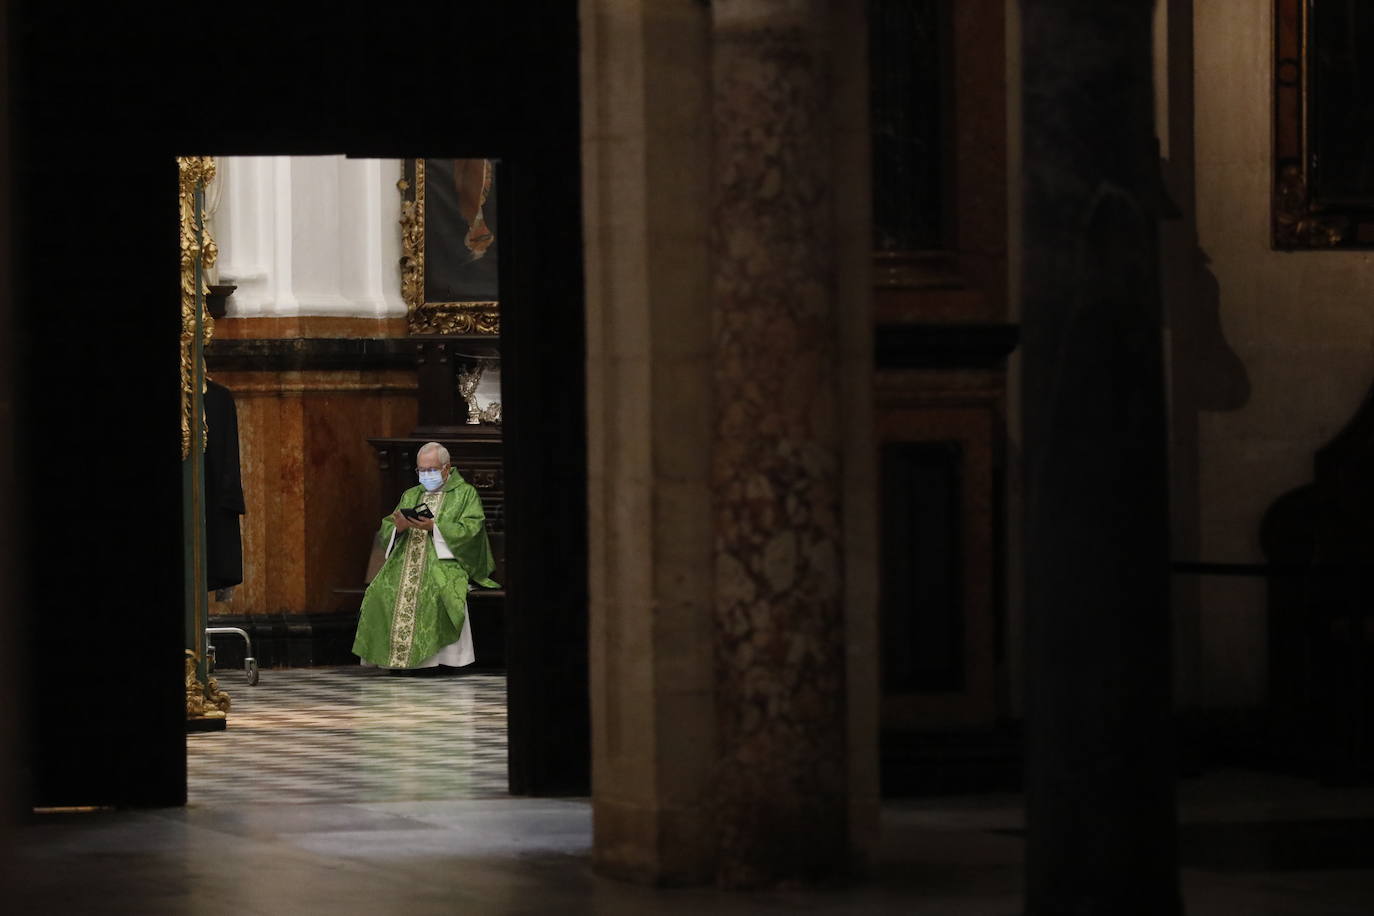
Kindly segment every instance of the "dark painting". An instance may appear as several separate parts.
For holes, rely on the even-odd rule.
[[[494,302],[499,300],[498,275],[498,223],[494,161],[488,159],[431,159],[424,159],[424,302],[429,303]]]
[[[952,173],[950,166],[951,132],[950,26],[948,0],[869,0],[871,136],[872,144],[874,249],[881,252],[903,252],[940,249],[950,241],[950,214],[946,196]]]
[[[1273,231],[1276,249],[1374,248],[1374,4],[1364,0],[1275,0]]]
[[[1311,143],[1312,195],[1314,204],[1374,204],[1374,5],[1365,0],[1315,0],[1312,5],[1311,24],[1314,52],[1311,58]]]

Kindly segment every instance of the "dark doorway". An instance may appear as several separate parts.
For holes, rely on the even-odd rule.
[[[72,17],[50,4],[19,2],[12,21],[17,271],[14,280],[20,515],[53,522],[33,526],[19,544],[27,581],[19,603],[25,625],[24,711],[28,732],[21,761],[34,805],[175,805],[185,800],[178,402],[175,156],[193,154],[500,155],[510,166],[505,196],[512,212],[529,213],[506,234],[512,281],[503,294],[507,527],[520,532],[508,554],[511,788],[520,794],[583,794],[589,785],[583,322],[576,7],[571,4],[533,16],[425,1],[366,19],[283,7],[188,8],[143,24],[112,8]]]

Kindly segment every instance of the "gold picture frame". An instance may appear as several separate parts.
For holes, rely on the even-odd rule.
[[[413,335],[459,335],[500,336],[500,300],[497,270],[499,236],[494,159],[405,159],[403,178],[397,184],[402,196],[402,243],[401,274],[402,295],[407,307],[408,332]]]
[[[217,260],[217,246],[204,223],[203,202],[196,197],[215,177],[217,165],[213,156],[177,157],[179,173],[181,333],[180,340],[181,391],[181,457],[184,462],[191,456],[194,420],[194,394],[197,381],[203,386],[203,358],[196,348],[197,331],[201,337],[201,349],[212,339],[214,323],[203,307],[203,298],[208,290],[205,275]],[[199,439],[201,451],[205,449],[206,431],[202,420]]]
[[[1374,145],[1374,133],[1364,116],[1374,98],[1374,94],[1357,75],[1367,70],[1374,56],[1369,39],[1374,33],[1374,11],[1358,0],[1274,0],[1274,104],[1272,222],[1273,248],[1281,250],[1374,249],[1374,186],[1368,164]]]

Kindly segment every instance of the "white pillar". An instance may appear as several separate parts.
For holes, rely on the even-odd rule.
[[[288,238],[277,237],[277,249],[284,262],[289,262],[290,274],[283,278],[283,285],[288,284],[296,298],[295,314],[332,315],[349,314],[348,305],[340,291],[342,253],[341,248],[339,165],[341,157],[291,157],[285,160],[289,164],[291,204],[286,220],[290,230]]]
[[[399,232],[400,196],[395,184],[402,174],[399,160],[341,159],[338,174],[338,203],[340,290],[356,315],[369,315],[382,318],[406,313],[399,283],[400,236]]]
[[[342,156],[315,157],[225,157],[220,160],[220,203],[212,224],[220,249],[219,282],[239,286],[227,304],[230,317],[285,317],[307,315],[382,318],[405,315],[405,306],[400,294],[400,194],[395,185],[401,174],[401,160],[349,159]]]
[[[272,312],[270,305],[274,300],[268,281],[273,261],[272,249],[274,222],[272,157],[222,157],[218,163],[216,183],[220,184],[219,205],[212,221],[212,230],[219,246],[218,273],[220,282],[238,286],[229,303],[229,314],[252,318]]]

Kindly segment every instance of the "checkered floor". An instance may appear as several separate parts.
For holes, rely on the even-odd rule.
[[[353,667],[262,670],[259,685],[248,687],[241,671],[221,669],[215,674],[233,702],[226,731],[188,734],[188,802],[207,805],[449,800],[507,795],[506,680],[501,674],[464,674],[439,677],[396,677],[375,669]]]

